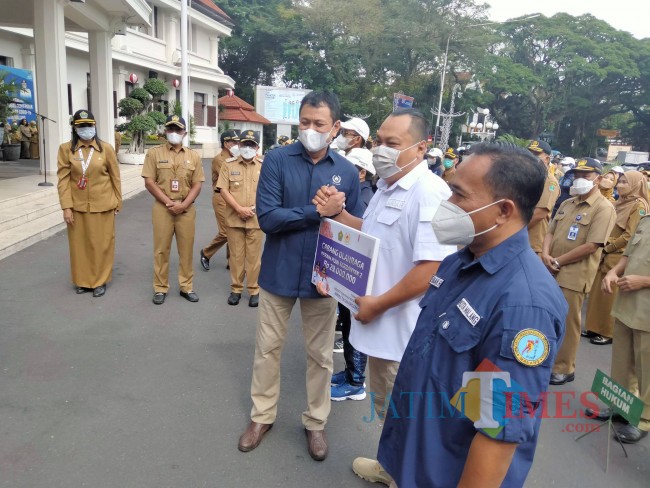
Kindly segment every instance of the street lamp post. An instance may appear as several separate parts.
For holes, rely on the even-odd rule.
[[[436,137],[437,137],[440,121],[440,117],[444,87],[448,59],[448,55],[450,40],[455,31],[452,31],[447,38],[446,47],[444,57],[443,69],[441,75],[440,91],[439,96],[436,123],[434,128]],[[523,18],[508,20],[500,22],[489,22],[470,25],[465,28],[493,25],[511,23],[524,21],[539,17],[540,14],[537,14]]]

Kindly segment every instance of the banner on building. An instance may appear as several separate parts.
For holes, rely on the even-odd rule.
[[[393,110],[400,108],[413,108],[414,101],[414,97],[412,97],[399,93],[394,94]]]
[[[37,120],[34,98],[34,83],[32,71],[14,68],[6,66],[0,66],[0,80],[3,81],[7,94],[13,99],[8,105],[12,112],[13,112],[8,119],[11,123],[18,122],[24,118],[29,122]]]
[[[620,137],[620,135],[621,131],[616,129],[598,129],[597,131],[597,135],[602,137],[611,138],[616,138]]]
[[[300,104],[302,100],[312,90],[308,89],[299,89],[276,87],[272,87],[257,85],[255,91],[255,108],[257,112],[273,123],[277,124],[294,125],[299,125],[299,118]]]
[[[359,231],[330,219],[323,219],[320,227],[312,274],[312,284],[321,283],[328,294],[354,313],[358,313],[358,307],[354,300],[359,296],[364,296],[371,293],[379,248],[379,239]]]

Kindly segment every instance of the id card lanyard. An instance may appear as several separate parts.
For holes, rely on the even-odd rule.
[[[82,162],[82,176],[77,184],[78,188],[82,190],[86,188],[88,180],[86,176],[86,172],[90,164],[92,157],[94,153],[94,147],[91,147],[89,153],[87,160],[83,158],[83,154],[81,148],[79,148],[79,157]]]

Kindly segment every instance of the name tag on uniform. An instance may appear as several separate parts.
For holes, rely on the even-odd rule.
[[[441,278],[435,275],[434,275],[430,281],[429,284],[437,288],[441,288],[439,287],[444,283],[444,279]]]
[[[393,199],[389,199],[386,204],[387,207],[394,208],[401,210],[404,206],[405,202],[404,200]]]
[[[159,163],[166,163],[169,161],[167,160],[159,160]]]
[[[579,226],[575,224],[570,227],[567,237],[568,240],[576,241],[579,231]]]
[[[457,307],[463,315],[470,323],[474,327],[480,320],[480,316],[473,308],[464,297],[457,305]]]
[[[241,175],[241,172],[237,171],[238,172],[232,172],[229,174],[234,175]]]
[[[172,179],[170,182],[170,188],[171,192],[179,192],[180,190],[180,181],[177,179]]]

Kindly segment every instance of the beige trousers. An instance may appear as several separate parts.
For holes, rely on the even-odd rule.
[[[613,379],[643,401],[644,407],[639,425],[640,430],[650,431],[650,332],[632,329],[617,319],[615,319],[614,328],[614,339],[612,345],[611,375]]]
[[[368,360],[369,392],[372,396],[375,412],[378,418],[383,421],[388,406],[387,401],[391,394],[399,367],[399,362],[368,356]]]
[[[280,391],[280,374],[281,354],[286,338],[290,315],[297,298],[274,295],[266,290],[260,288],[259,314],[251,389],[252,406],[251,419],[255,422],[263,424],[273,424],[277,416],[277,407]],[[333,299],[329,298],[300,299],[300,306],[302,321],[302,328],[307,354],[306,387],[307,393],[307,410],[302,413],[302,422],[307,430],[324,430],[331,407],[330,395],[331,389],[330,385],[333,366],[333,346],[335,327],[337,302]]]
[[[244,286],[244,278],[246,281],[249,295],[253,296],[259,293],[258,277],[260,272],[261,262],[262,246],[264,239],[264,232],[260,229],[249,229],[238,227],[228,227],[226,230],[230,253],[228,261],[230,267],[231,283],[231,291],[234,293],[242,293]]]
[[[581,325],[581,312],[585,297],[585,293],[571,290],[560,287],[569,306],[569,309],[565,324],[565,335],[561,346],[556,357],[553,369],[553,373],[568,374],[575,372],[575,362],[580,339]]]
[[[169,286],[169,258],[172,239],[175,235],[179,259],[178,281],[181,291],[188,292],[193,291],[193,270],[192,259],[194,242],[196,209],[192,203],[185,213],[175,216],[168,212],[167,208],[161,203],[155,200],[152,213],[154,244],[154,278],[153,282],[154,292],[160,292],[167,293]]]
[[[226,223],[225,217],[226,205],[221,194],[213,191],[212,201],[218,227],[218,232],[217,234],[209,245],[203,249],[204,254],[209,260],[225,244],[227,244]],[[227,252],[227,258],[229,255]]]

